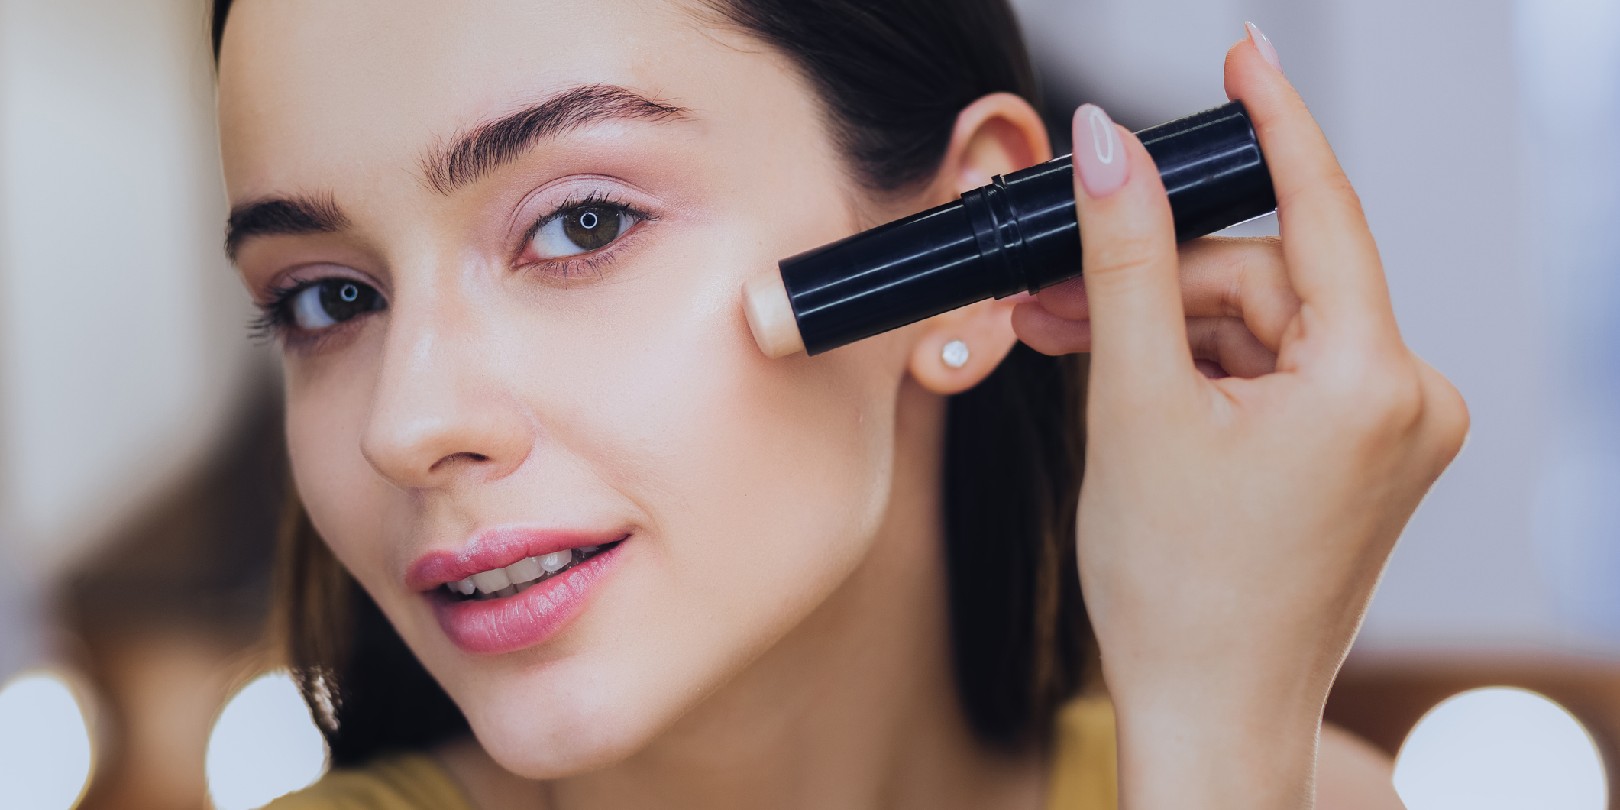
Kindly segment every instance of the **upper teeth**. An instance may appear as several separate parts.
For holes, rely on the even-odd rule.
[[[505,567],[479,573],[465,579],[447,584],[451,589],[464,596],[471,596],[476,591],[486,595],[494,594],[514,586],[525,586],[567,567],[575,561],[572,549],[529,557]],[[597,550],[593,547],[580,550],[586,554]]]

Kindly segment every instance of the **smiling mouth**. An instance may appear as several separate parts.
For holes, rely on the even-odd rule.
[[[619,546],[623,539],[601,545],[580,547],[526,558],[510,565],[479,573],[458,581],[447,583],[441,586],[453,601],[463,602],[496,600],[517,595],[530,588],[564,574],[590,559]]]

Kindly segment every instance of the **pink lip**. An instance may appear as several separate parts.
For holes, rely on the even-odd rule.
[[[489,570],[505,567],[524,559],[576,548],[617,544],[628,539],[629,531],[593,531],[547,530],[507,527],[480,532],[457,552],[435,551],[422,555],[407,569],[406,584],[427,598],[442,629],[458,648],[473,654],[502,654],[540,644],[560,631],[583,608],[595,585],[621,556],[622,546],[614,545],[563,573],[533,586],[516,595],[490,600],[464,601],[453,597],[443,586]]]
[[[601,532],[539,530],[507,527],[488,530],[476,535],[458,552],[432,551],[421,556],[407,570],[406,585],[414,591],[426,592],[445,584],[465,579],[479,573],[511,565],[523,559],[580,547],[599,546],[626,539],[629,533],[623,531]]]
[[[555,636],[586,607],[589,598],[601,581],[624,555],[626,548],[621,544],[602,551],[559,576],[543,581],[513,596],[483,601],[463,601],[455,599],[444,589],[430,590],[426,596],[443,631],[458,648],[470,654],[498,655],[536,646]]]

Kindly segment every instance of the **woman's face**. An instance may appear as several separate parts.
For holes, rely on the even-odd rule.
[[[242,0],[233,12],[220,71],[220,118],[238,267],[257,302],[283,298],[289,446],[298,491],[318,531],[466,714],[482,745],[506,768],[535,778],[571,772],[629,754],[787,634],[855,572],[896,512],[897,419],[913,396],[904,331],[819,357],[768,362],[755,347],[739,308],[741,282],[781,258],[851,232],[856,200],[807,86],[781,57],[741,35],[708,27],[695,10],[666,2],[492,0],[475,6],[409,0]],[[451,579],[501,589],[489,570],[515,561],[508,579],[535,576],[538,563],[574,565],[515,595],[463,601]]]

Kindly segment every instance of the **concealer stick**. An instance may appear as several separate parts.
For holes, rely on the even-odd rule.
[[[1019,172],[995,178],[990,185],[967,192],[957,201],[858,234],[790,258],[743,284],[744,311],[762,353],[774,359],[804,352],[814,355],[984,299],[1034,291],[1082,274],[1080,240],[1073,189],[1072,158],[1067,155]],[[1250,119],[1241,102],[1237,101],[1138,133],[1157,166],[1170,199],[1178,242],[1197,238],[1276,210],[1274,189]]]

